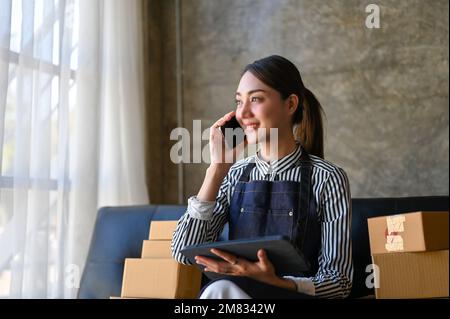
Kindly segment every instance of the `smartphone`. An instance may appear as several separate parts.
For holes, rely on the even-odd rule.
[[[244,131],[237,120],[235,116],[234,116],[222,126],[220,128],[225,139],[226,144],[230,148],[234,148],[238,145],[245,139],[245,135]]]

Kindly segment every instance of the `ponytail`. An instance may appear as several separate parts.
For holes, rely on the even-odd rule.
[[[295,135],[296,139],[300,141],[307,153],[323,158],[324,158],[324,140],[322,115],[324,112],[319,102],[313,93],[305,87],[303,92],[302,105],[297,108],[298,115],[294,117],[294,124],[296,124]]]

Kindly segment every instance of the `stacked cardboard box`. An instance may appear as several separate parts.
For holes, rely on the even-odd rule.
[[[185,299],[196,298],[200,290],[201,276],[201,272],[197,267],[184,265],[179,263],[171,257],[171,245],[172,235],[178,222],[174,221],[153,221],[150,226],[150,231],[149,240],[144,240],[143,245],[141,258],[126,258],[125,263],[122,286],[121,298],[146,298]]]
[[[376,298],[382,299],[393,298],[436,298],[449,296],[449,212],[413,212],[404,214],[372,218],[368,219],[370,245],[374,272]]]

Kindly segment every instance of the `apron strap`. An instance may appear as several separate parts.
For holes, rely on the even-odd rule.
[[[250,174],[253,168],[255,167],[256,163],[252,162],[250,163],[248,163],[244,170],[244,171],[241,176],[239,180],[239,182],[248,182],[249,180]]]
[[[301,155],[296,165],[300,165],[300,169],[301,173],[299,201],[297,226],[299,231],[298,233],[300,238],[297,239],[298,246],[302,252],[303,250],[303,245],[305,241],[307,227],[310,215],[310,202],[311,190],[312,162],[309,156],[302,146]]]

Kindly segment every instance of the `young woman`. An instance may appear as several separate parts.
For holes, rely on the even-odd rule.
[[[236,94],[236,110],[225,115],[211,127],[210,136],[211,163],[198,194],[189,199],[187,211],[180,219],[173,237],[172,250],[174,258],[182,263],[189,263],[180,252],[183,247],[193,244],[217,241],[225,224],[229,222],[229,238],[233,239],[272,235],[285,235],[300,249],[311,264],[311,270],[299,277],[290,276],[278,277],[272,264],[262,249],[258,251],[258,262],[252,262],[218,250],[213,251],[222,261],[196,256],[196,262],[205,266],[206,270],[226,275],[223,279],[212,281],[201,290],[200,298],[344,298],[349,295],[352,284],[353,268],[351,250],[351,198],[348,179],[344,169],[324,160],[323,143],[322,108],[312,92],[304,86],[300,73],[294,64],[280,56],[274,55],[255,61],[245,67]],[[220,128],[235,115],[245,133],[247,140],[234,149],[226,148]],[[261,145],[257,154],[231,164],[224,159],[243,150],[244,143]],[[270,151],[275,142],[279,148],[277,153]],[[272,128],[277,128],[277,134],[273,134]]]

